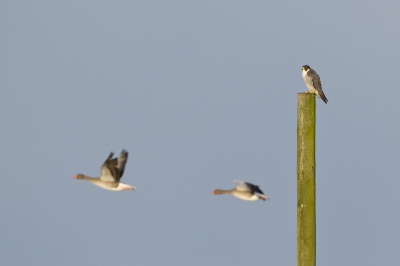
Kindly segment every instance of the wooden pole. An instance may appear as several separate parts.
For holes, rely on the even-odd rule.
[[[315,190],[315,132],[316,110],[315,95],[310,93],[298,93],[298,111],[297,134],[297,266],[316,266],[316,231]]]

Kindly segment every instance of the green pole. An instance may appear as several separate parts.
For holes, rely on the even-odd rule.
[[[310,93],[298,93],[298,111],[297,134],[297,266],[316,266],[316,232],[315,189],[315,132],[316,110],[315,95]]]

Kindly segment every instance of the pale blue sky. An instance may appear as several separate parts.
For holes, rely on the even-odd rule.
[[[0,5],[1,160],[3,165],[0,183],[0,259],[4,265],[195,265],[296,265],[296,129],[297,93],[307,90],[301,76],[301,66],[308,64],[319,73],[329,105],[317,100],[317,264],[326,266],[349,265],[356,266],[397,265],[400,260],[400,216],[398,204],[400,162],[399,84],[400,34],[400,1],[80,1],[3,1]],[[124,148],[130,153],[123,181],[137,187],[137,191],[114,193],[71,178],[78,173],[96,176],[110,151],[118,153]],[[209,193],[216,188],[233,188],[235,178],[257,184],[272,199],[266,202],[246,202],[227,196],[214,196]]]

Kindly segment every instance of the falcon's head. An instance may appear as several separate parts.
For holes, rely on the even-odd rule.
[[[303,71],[307,71],[311,69],[308,65],[304,65],[302,68]]]

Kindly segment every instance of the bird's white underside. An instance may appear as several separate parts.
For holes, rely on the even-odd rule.
[[[308,88],[310,93],[314,93],[320,98],[319,94],[318,93],[311,85],[306,82],[305,82],[307,87]],[[303,68],[302,72],[302,76],[304,80],[306,79],[305,78],[307,74],[310,70],[311,69],[305,70]]]
[[[104,189],[112,191],[121,191],[127,189],[131,189],[131,188],[135,189],[135,187],[119,182],[117,187],[111,187],[104,183],[93,183],[93,184],[98,186]]]
[[[259,200],[259,197],[257,195],[253,195],[250,197],[249,197],[246,195],[244,195],[240,193],[236,193],[236,191],[234,191],[232,192],[232,196],[233,196],[246,201],[255,201]]]

